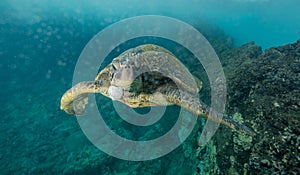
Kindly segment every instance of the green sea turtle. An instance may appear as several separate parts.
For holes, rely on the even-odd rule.
[[[233,129],[251,134],[255,134],[251,129],[239,123],[235,122],[226,116],[221,119],[209,115],[209,108],[194,95],[200,91],[202,83],[197,77],[191,78],[192,77],[181,62],[169,51],[159,46],[151,44],[146,44],[130,49],[126,51],[116,58],[98,74],[94,81],[88,81],[80,82],[70,89],[62,96],[60,108],[69,114],[73,114],[80,115],[84,113],[86,104],[88,103],[88,93],[100,93],[113,100],[117,100],[133,108],[139,107],[177,105],[182,107],[202,117],[222,124],[228,126]]]

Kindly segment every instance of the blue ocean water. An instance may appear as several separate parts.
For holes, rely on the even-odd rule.
[[[63,1],[55,0],[47,0],[43,1],[35,0],[1,0],[0,5],[0,77],[1,95],[0,124],[0,174],[164,174],[171,174],[175,172],[193,174],[196,170],[193,166],[196,160],[192,156],[201,151],[191,144],[197,142],[196,138],[189,137],[186,143],[165,157],[144,162],[135,162],[117,159],[99,150],[91,144],[82,132],[75,117],[67,114],[59,109],[60,99],[64,92],[71,88],[74,68],[81,52],[90,39],[107,26],[126,18],[143,15],[160,15],[179,19],[207,33],[208,38],[215,38],[220,37],[222,42],[228,40],[226,47],[235,47],[253,41],[264,49],[294,42],[300,38],[300,2],[296,0],[226,0],[222,1],[212,0],[197,0],[183,1],[177,0],[161,1],[157,0],[149,1],[128,0],[120,1],[112,0],[108,1],[96,0],[77,1],[67,0]],[[100,105],[106,117],[106,122],[111,124],[116,133],[133,139],[138,138],[142,140],[153,139],[153,137],[167,132],[172,126],[179,108],[169,107],[163,120],[156,124],[154,130],[149,127],[144,130],[138,128],[132,129],[129,125],[118,118],[110,100],[99,95]],[[139,42],[163,43],[150,38]],[[190,57],[189,53],[177,50],[184,57]],[[111,53],[112,58],[125,50],[119,50],[115,53]],[[208,93],[210,91],[204,88],[204,92]],[[203,155],[208,152],[214,153],[208,149]],[[216,36],[211,37],[216,30]],[[198,136],[195,130],[193,136]]]

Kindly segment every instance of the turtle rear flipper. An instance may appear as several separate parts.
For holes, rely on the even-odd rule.
[[[222,118],[221,122],[220,123],[224,125],[228,126],[233,129],[239,131],[253,136],[257,134],[254,131],[254,130],[247,126],[241,123],[236,122],[228,116],[226,115],[225,114]]]
[[[99,93],[99,88],[97,82],[98,81],[88,81],[84,82],[81,82],[77,84],[66,92],[65,93],[62,97],[61,100],[60,109],[63,110],[69,114],[81,115],[83,114],[85,110],[85,106],[87,105],[88,101],[88,94],[91,93]]]
[[[202,102],[195,96],[190,93],[185,91],[181,91],[175,86],[173,86],[166,85],[159,87],[157,90],[159,91],[166,97],[167,101],[176,105],[180,106],[197,115],[217,123],[219,123],[229,127],[232,129],[249,134],[250,135],[255,135],[255,132],[250,128],[241,123],[238,123],[234,121],[226,115],[221,118],[223,119],[210,115],[210,108]]]

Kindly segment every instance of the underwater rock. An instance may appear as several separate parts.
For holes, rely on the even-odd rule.
[[[246,148],[247,152],[241,152],[236,146],[237,139],[235,133],[233,135],[234,144],[230,143],[227,147],[221,150],[233,149],[234,153],[222,152],[229,162],[230,153],[236,159],[236,166],[241,167],[247,163],[247,172],[255,174],[299,174],[300,154],[299,148],[300,144],[299,138],[300,130],[300,113],[299,109],[300,93],[300,39],[295,43],[277,47],[271,48],[262,53],[259,48],[252,43],[236,48],[223,55],[223,60],[230,57],[230,59],[224,62],[224,68],[227,75],[229,110],[234,111],[239,111],[242,115],[246,124],[250,123],[257,134],[253,139],[252,146],[239,147],[243,149]],[[227,168],[224,165],[220,167],[223,171]],[[241,174],[245,170],[236,170]],[[233,65],[233,69],[229,67]],[[243,140],[243,137],[239,138]]]

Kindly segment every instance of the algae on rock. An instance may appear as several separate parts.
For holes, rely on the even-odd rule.
[[[199,160],[200,160],[197,166],[197,167],[199,170],[198,174],[205,174],[203,175],[214,174],[220,174],[220,171],[217,162],[217,157],[216,146],[215,146],[213,141],[211,140],[204,146],[198,147],[197,152],[196,154]]]
[[[252,140],[253,140],[252,136],[244,133],[236,132],[233,135],[234,148],[234,152],[239,153],[237,152],[245,151],[249,150],[251,148],[252,144]],[[243,123],[244,121],[241,114],[239,113],[235,113],[233,116],[233,120],[236,122]]]

